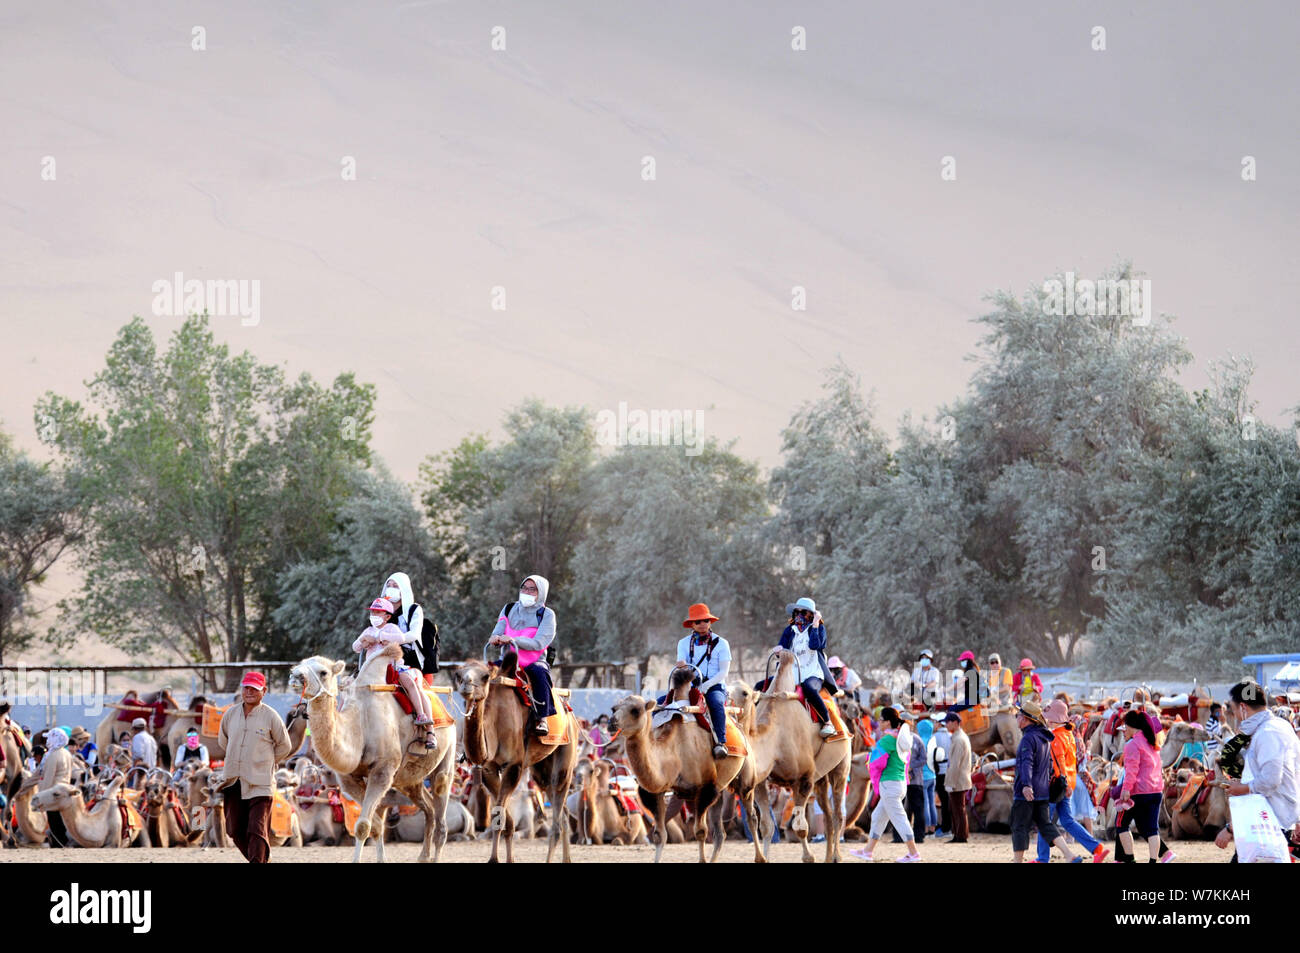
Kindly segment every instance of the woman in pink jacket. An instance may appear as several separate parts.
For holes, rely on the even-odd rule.
[[[1124,778],[1117,806],[1122,813],[1117,816],[1117,842],[1121,848],[1117,853],[1117,861],[1124,857],[1131,863],[1134,857],[1133,839],[1129,829],[1130,822],[1136,822],[1139,835],[1148,840],[1150,863],[1165,862],[1174,858],[1171,851],[1161,857],[1161,841],[1159,827],[1159,815],[1163,786],[1161,758],[1150,720],[1144,712],[1130,709],[1124,716],[1123,723],[1126,740],[1124,748]]]

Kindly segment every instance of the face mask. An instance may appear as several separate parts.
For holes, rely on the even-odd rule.
[[[535,595],[528,594],[521,592],[519,600],[524,607],[532,607],[536,604],[537,598]]]
[[[370,619],[371,625],[376,628],[381,628],[385,623],[383,616],[371,614]]]
[[[922,658],[920,661],[920,668],[929,668],[931,663],[930,659],[926,658]]]
[[[199,739],[195,736],[191,736],[186,738],[186,744],[187,748],[194,750],[199,747]]]
[[[967,661],[963,661],[961,664],[961,668],[964,670],[969,670],[971,662]]]
[[[400,600],[401,594],[400,589],[391,586],[390,588],[386,589],[384,593],[385,597],[394,602]]]

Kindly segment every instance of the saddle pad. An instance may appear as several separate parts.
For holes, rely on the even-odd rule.
[[[412,816],[419,812],[419,808],[415,804],[398,805],[398,812],[399,816]]]
[[[962,730],[968,734],[979,733],[987,730],[989,723],[987,712],[984,706],[974,706],[960,712]]]
[[[345,827],[349,835],[355,835],[355,827],[360,815],[360,804],[345,796],[340,796],[342,797],[344,820]]]
[[[292,832],[291,819],[295,810],[281,792],[276,790],[272,801],[270,825],[273,835],[282,838],[288,838]]]
[[[1201,789],[1207,777],[1203,774],[1194,774],[1189,779],[1174,806],[1175,810],[1180,812],[1187,809]]]
[[[214,738],[219,737],[220,725],[223,714],[230,706],[219,707],[205,704],[202,711],[200,734],[205,737]]]
[[[747,742],[743,733],[732,717],[728,715],[726,719],[726,739],[725,746],[729,755],[744,756],[748,754]]]
[[[344,807],[343,800],[340,793],[337,789],[331,789],[328,793],[328,804],[331,810],[331,815],[333,823],[345,823]]]
[[[568,727],[571,709],[566,699],[553,687],[552,689],[553,703],[556,713],[547,717],[546,721],[548,730],[546,735],[540,738],[541,743],[549,745],[557,745],[566,742],[568,735]]]

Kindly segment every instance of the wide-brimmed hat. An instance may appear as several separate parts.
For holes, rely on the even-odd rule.
[[[1046,722],[1050,725],[1054,725],[1065,724],[1069,722],[1070,718],[1067,704],[1061,699],[1054,699],[1043,712],[1043,716]]]
[[[70,732],[70,738],[75,739],[79,737],[90,737],[89,733],[85,727],[79,725],[72,728]]]
[[[1038,704],[1032,701],[1024,701],[1018,707],[1018,711],[1023,714],[1031,720],[1041,725],[1046,726],[1042,709]]]
[[[682,622],[684,628],[690,628],[694,622],[701,621],[715,622],[720,620],[710,612],[706,603],[692,604],[688,611],[687,618]]]
[[[833,668],[840,668],[844,667],[843,661],[837,656],[832,656],[828,662],[828,667]]]
[[[786,605],[786,611],[787,615],[791,615],[796,610],[805,610],[811,612],[816,612],[816,606],[814,601],[808,597],[800,597],[796,602]]]

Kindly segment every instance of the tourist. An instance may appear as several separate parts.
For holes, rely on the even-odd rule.
[[[791,652],[795,656],[798,666],[797,680],[803,685],[804,698],[811,708],[820,724],[819,735],[824,738],[836,734],[820,692],[826,680],[834,687],[824,654],[827,639],[825,625],[812,599],[804,597],[785,607],[790,619],[781,636],[778,647]]]
[[[1043,690],[1043,684],[1040,678],[1034,671],[1034,666],[1032,660],[1028,658],[1023,658],[1020,664],[1020,669],[1013,678],[1012,685],[1012,695],[1018,705],[1029,699],[1038,703]]]
[[[936,721],[934,735],[930,746],[931,754],[930,759],[936,775],[935,789],[939,802],[939,816],[937,837],[952,837],[952,819],[948,793],[945,782],[951,739],[951,735],[948,730],[946,717]]]
[[[920,654],[912,674],[908,689],[913,705],[918,705],[928,709],[942,701],[943,689],[938,668],[934,664],[934,653],[929,649],[925,649]]]
[[[40,772],[37,789],[38,794],[60,784],[71,784],[73,757],[67,747],[69,739],[63,729],[55,727],[46,733],[46,746],[39,763]],[[68,834],[60,810],[45,811],[50,848],[63,848],[69,846]]]
[[[869,861],[874,861],[874,850],[888,823],[893,825],[896,832],[905,837],[910,830],[903,804],[908,753],[912,742],[912,733],[895,707],[884,707],[880,716],[882,734],[873,750],[870,766],[871,783],[878,796],[878,801],[872,813],[868,843],[863,849],[850,851],[851,855]],[[915,862],[921,860],[914,837],[906,840],[907,854],[899,858],[897,862]]]
[[[937,772],[933,763],[935,723],[931,716],[920,720],[917,725],[917,733],[924,746],[922,779],[923,789],[922,795],[925,818],[925,830],[927,835],[934,835],[939,827],[939,820],[936,802]]]
[[[1253,793],[1262,795],[1268,803],[1276,820],[1290,843],[1293,830],[1300,821],[1300,742],[1289,723],[1268,710],[1264,690],[1254,681],[1243,681],[1232,687],[1228,701],[1240,732],[1251,739],[1245,749],[1245,767],[1241,780],[1233,781],[1226,787],[1229,796]],[[1225,847],[1231,835],[1231,823],[1215,838],[1218,846]]]
[[[1090,836],[1094,835],[1093,822],[1097,815],[1097,811],[1090,785],[1091,780],[1087,772],[1087,765],[1090,759],[1084,735],[1087,719],[1080,714],[1073,717],[1075,746],[1077,754],[1076,771],[1076,784],[1071,799],[1071,812],[1076,821],[1087,831]]]
[[[688,668],[694,671],[692,682],[704,697],[714,734],[713,755],[715,759],[727,758],[726,737],[726,722],[727,680],[732,656],[728,641],[712,631],[712,624],[720,620],[710,612],[706,603],[690,605],[683,627],[692,632],[678,642],[676,668]]]
[[[863,684],[860,676],[852,668],[847,666],[838,656],[833,656],[828,661],[828,667],[837,688],[842,691],[860,705],[861,701],[859,690]]]
[[[999,653],[991,653],[988,658],[989,672],[987,678],[990,694],[990,702],[995,708],[1000,709],[1007,707],[1011,702],[1013,678],[1009,669],[1003,667]]]
[[[989,696],[989,689],[981,675],[973,652],[965,651],[958,657],[959,671],[954,676],[951,710],[958,712],[978,705]]]
[[[134,766],[144,767],[146,771],[136,773],[134,786],[142,787],[147,771],[157,766],[158,746],[156,740],[148,730],[145,718],[137,717],[131,722],[131,730],[130,749]]]
[[[546,604],[549,592],[549,581],[544,577],[532,573],[521,582],[517,601],[506,604],[502,609],[488,643],[501,646],[501,658],[505,655],[507,647],[513,645],[518,655],[517,666],[528,675],[532,703],[530,714],[532,732],[541,738],[548,734],[547,718],[555,713],[551,675],[546,655],[556,635],[556,614]]]
[[[1129,826],[1135,822],[1139,835],[1147,841],[1151,863],[1172,861],[1176,855],[1171,851],[1163,851],[1158,822],[1163,786],[1162,765],[1154,731],[1145,712],[1135,708],[1127,711],[1122,722],[1126,739],[1123,751],[1124,780],[1117,802],[1118,813],[1116,824],[1117,862],[1134,863],[1136,858]]]
[[[98,763],[98,749],[87,729],[79,725],[72,728],[70,735],[70,744],[75,747],[75,752],[89,767],[94,768]]]
[[[268,685],[264,673],[249,670],[240,682],[242,704],[233,704],[222,715],[218,738],[225,752],[223,789],[226,831],[246,859],[252,863],[268,863],[270,858],[269,830],[273,791],[273,776],[276,763],[288,757],[293,748],[285,725],[277,711],[262,702]]]
[[[1103,863],[1110,852],[1099,842],[1074,818],[1072,797],[1075,789],[1086,787],[1078,780],[1077,767],[1079,760],[1074,731],[1069,719],[1068,706],[1063,699],[1057,698],[1044,711],[1044,718],[1054,737],[1051,743],[1051,755],[1055,760],[1058,773],[1063,773],[1066,778],[1067,790],[1063,799],[1051,805],[1049,815],[1052,820],[1079,845],[1092,854],[1094,863]],[[1037,843],[1037,861],[1044,864],[1049,861],[1050,845],[1040,832]]]
[[[432,703],[423,689],[424,682],[422,673],[406,664],[404,655],[389,662],[412,706],[417,733],[424,736],[411,744],[422,750],[411,750],[415,754],[425,753],[437,748],[437,743],[432,720]],[[369,625],[354,642],[352,647],[354,651],[365,652],[364,666],[391,644],[402,646],[409,638],[392,620],[395,608],[389,598],[381,597],[372,601],[369,607]]]
[[[944,782],[948,795],[948,803],[952,816],[952,843],[967,843],[969,831],[966,799],[967,793],[971,788],[972,755],[969,737],[962,728],[960,715],[950,711],[944,718],[950,736],[947,766]]]
[[[1034,701],[1024,701],[1018,708],[1018,723],[1023,733],[1017,752],[1011,816],[1012,843],[1014,862],[1022,863],[1029,844],[1029,828],[1036,827],[1040,835],[1056,846],[1071,863],[1083,862],[1083,858],[1074,854],[1050,817],[1051,745],[1054,737],[1047,727],[1040,707]]]

